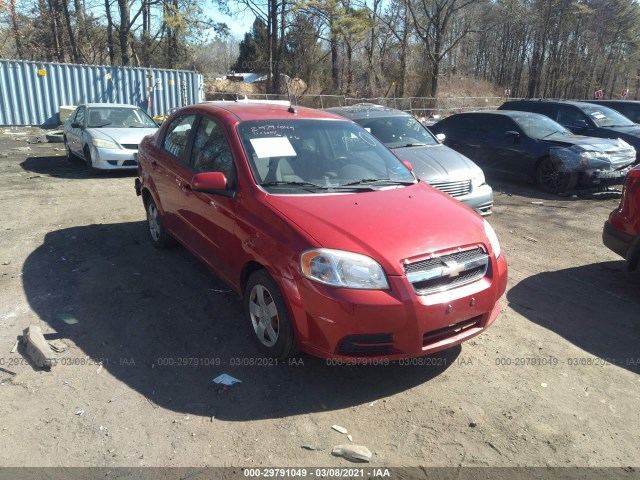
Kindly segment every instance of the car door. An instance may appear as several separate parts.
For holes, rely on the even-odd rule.
[[[189,247],[225,279],[232,283],[238,282],[232,275],[239,270],[232,266],[236,258],[228,252],[238,251],[239,247],[234,232],[237,202],[235,195],[237,179],[236,166],[227,137],[223,128],[213,117],[201,116],[195,127],[195,132],[190,154],[189,169],[181,170],[183,174],[180,178],[182,199],[180,215],[187,227],[185,233]],[[207,172],[222,172],[227,180],[228,190],[215,193],[204,193],[191,190],[191,183],[194,175]]]
[[[449,147],[468,157],[482,168],[485,159],[482,147],[486,133],[485,127],[477,122],[475,114],[455,114],[445,119],[440,122],[440,127],[437,132],[445,135],[445,144]]]
[[[482,140],[483,160],[482,167],[485,172],[511,177],[518,176],[518,166],[526,152],[525,146],[528,139],[512,119],[502,114],[481,113],[477,115],[477,122],[483,126],[486,132]]]
[[[75,112],[70,122],[70,127],[66,135],[68,146],[73,153],[82,155],[82,133],[84,128],[86,112],[86,106],[79,106]],[[73,127],[74,124],[78,124],[78,127]]]
[[[185,179],[191,179],[192,171],[189,165],[190,157],[190,151],[194,129],[198,117],[194,114],[185,114],[174,119],[168,127],[162,139],[156,158],[149,162],[158,197],[160,201],[167,227],[176,238],[182,243],[186,243],[189,237],[187,229],[188,225],[184,220],[185,200]]]
[[[557,107],[556,118],[551,117],[574,134],[583,135],[593,135],[594,131],[597,127],[587,115],[579,109],[570,105],[561,105]]]

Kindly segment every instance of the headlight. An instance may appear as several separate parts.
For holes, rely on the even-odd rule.
[[[501,255],[501,250],[499,242],[496,234],[494,230],[489,223],[485,219],[484,224],[484,229],[487,236],[497,259]]]
[[[385,275],[380,265],[375,261],[367,256],[351,252],[329,249],[314,249],[301,253],[301,269],[304,276],[312,280],[337,287],[360,289],[388,289],[388,283]]]
[[[92,140],[93,145],[98,148],[114,149],[118,149],[118,145],[114,142],[109,140],[99,139],[98,140],[97,138]]]
[[[475,188],[480,186],[486,183],[486,180],[484,174],[482,170],[478,170],[480,171],[472,178],[472,186]]]

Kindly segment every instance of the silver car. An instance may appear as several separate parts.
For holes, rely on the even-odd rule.
[[[136,155],[140,141],[147,135],[155,133],[158,127],[151,117],[143,110],[135,106],[124,104],[89,103],[78,106],[66,122],[64,126],[63,136],[67,155],[71,161],[75,157],[83,159],[90,174],[103,170],[137,169]]]
[[[470,159],[442,144],[430,131],[411,115],[402,111],[373,104],[358,104],[353,106],[328,108],[326,110],[350,119],[361,125],[380,140],[402,160],[410,162],[417,177],[469,206],[482,215],[491,215],[493,206],[493,192],[491,187],[487,184],[482,170]]]

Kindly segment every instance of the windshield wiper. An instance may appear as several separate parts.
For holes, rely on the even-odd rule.
[[[96,125],[90,125],[89,128],[100,128],[109,125],[113,124],[111,123],[113,122],[109,122],[105,123]]]
[[[328,187],[309,182],[291,181],[272,181],[259,184],[266,187],[273,186],[301,186],[312,187],[322,189],[328,189],[331,187]]]
[[[422,143],[409,143],[407,144],[394,147],[391,147],[391,149],[401,148],[414,147],[425,146],[428,144]]]
[[[379,183],[388,183],[406,185],[410,185],[414,183],[413,181],[400,181],[392,180],[388,178],[367,178],[339,185],[340,187],[362,185],[369,185]]]
[[[565,132],[556,130],[540,138],[546,138],[551,136],[555,134],[560,134],[564,135],[567,133]]]

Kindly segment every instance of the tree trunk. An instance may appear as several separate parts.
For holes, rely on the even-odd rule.
[[[128,66],[130,62],[129,47],[130,17],[130,11],[129,0],[117,0],[120,17],[120,23],[118,31],[118,36],[122,66]]]
[[[61,0],[62,4],[65,21],[71,49],[71,56],[74,63],[79,63],[79,58],[75,35],[72,27],[69,9],[68,0]]]
[[[105,0],[105,11],[107,19],[107,47],[109,58],[109,64],[114,66],[115,60],[115,46],[113,33],[114,27],[113,20],[111,14],[110,4],[110,0]]]
[[[15,6],[15,0],[10,0],[9,4],[11,20],[11,26],[13,34],[16,47],[16,51],[18,59],[25,59],[23,47],[21,41],[21,35],[19,30],[18,23],[17,14]]]

